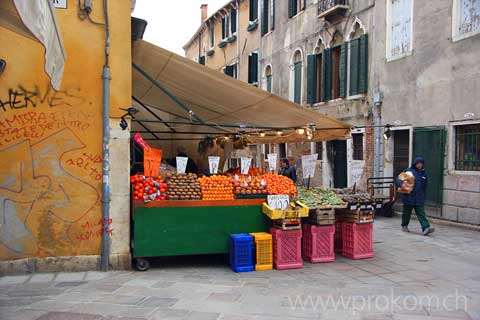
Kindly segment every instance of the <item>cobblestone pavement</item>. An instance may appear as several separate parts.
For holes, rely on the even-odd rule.
[[[142,319],[366,319],[424,320],[435,319],[480,319],[480,233],[448,226],[436,226],[437,232],[429,237],[421,236],[417,221],[412,221],[412,232],[407,234],[400,231],[398,218],[383,218],[375,222],[374,238],[375,258],[366,260],[349,260],[338,255],[335,262],[322,264],[305,263],[303,269],[255,272],[236,274],[225,266],[224,257],[214,256],[163,260],[157,261],[158,265],[146,272],[135,271],[66,273],[7,276],[0,278],[0,320],[42,319],[103,320]]]

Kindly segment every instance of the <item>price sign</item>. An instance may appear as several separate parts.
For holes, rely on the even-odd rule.
[[[302,164],[303,178],[313,178],[315,173],[316,163],[317,157],[318,159],[318,154],[313,154],[311,155],[303,155],[302,158]]]
[[[245,175],[247,175],[251,166],[252,158],[241,157],[241,173]]]
[[[274,209],[279,209],[284,210],[288,208],[290,203],[288,195],[269,195],[268,194],[267,199],[268,206]]]
[[[176,160],[176,165],[177,173],[184,173],[186,172],[186,168],[188,160],[188,157],[178,157],[177,155]]]
[[[148,177],[157,177],[159,176],[159,172],[162,156],[162,150],[153,148],[146,148],[142,151],[144,151],[144,175]]]
[[[277,154],[275,153],[271,154],[268,154],[267,156],[269,168],[269,171],[273,171],[274,172],[276,171],[277,159]]]
[[[218,169],[220,160],[220,157],[218,156],[209,156],[208,159],[209,164],[209,168],[210,174],[216,174],[218,173]]]

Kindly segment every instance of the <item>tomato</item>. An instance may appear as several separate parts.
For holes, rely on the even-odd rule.
[[[163,195],[158,198],[161,200],[166,200],[166,196],[164,195]]]

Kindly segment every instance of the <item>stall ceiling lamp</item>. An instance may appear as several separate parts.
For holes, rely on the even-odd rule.
[[[282,131],[278,131],[275,133],[279,136],[280,136],[284,133]]]
[[[261,136],[259,137],[265,137],[266,134],[263,132],[262,131],[259,135]]]
[[[299,128],[297,129],[296,130],[297,134],[302,135],[305,133],[305,129],[303,128]]]

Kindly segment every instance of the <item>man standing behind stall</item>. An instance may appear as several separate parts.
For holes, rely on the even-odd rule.
[[[296,170],[294,167],[290,167],[289,162],[289,160],[285,158],[282,158],[280,162],[280,170],[279,174],[290,178],[295,184],[297,180]]]

